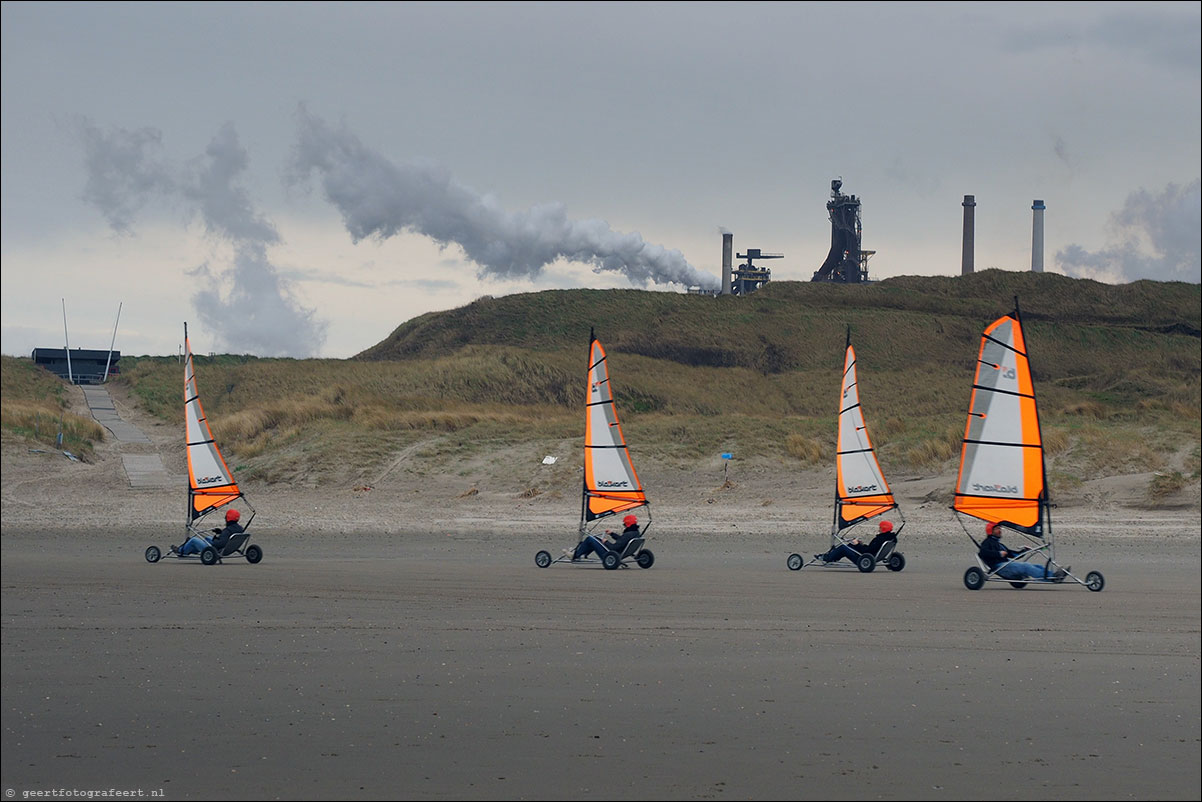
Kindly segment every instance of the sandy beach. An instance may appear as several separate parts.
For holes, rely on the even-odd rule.
[[[247,489],[259,513],[251,532],[266,554],[261,564],[143,560],[145,546],[178,543],[185,500],[177,429],[138,418],[180,486],[134,490],[124,480],[117,448],[105,445],[90,465],[6,444],[3,468],[2,600],[3,604],[3,785],[8,799],[46,792],[137,792],[166,799],[1025,799],[1198,799],[1202,788],[1198,483],[1173,505],[1153,510],[1135,503],[1147,477],[1111,479],[1081,488],[1054,510],[1057,557],[1078,575],[1101,570],[1108,584],[1097,594],[1077,585],[965,588],[961,579],[974,550],[940,497],[949,476],[905,476],[892,481],[907,522],[900,541],[905,571],[786,570],[786,556],[826,548],[831,478],[772,465],[732,465],[727,488],[720,464],[697,470],[643,469],[654,516],[647,543],[657,557],[650,570],[534,564],[535,551],[574,545],[580,503],[570,471],[528,496],[483,472],[432,477],[397,469],[368,489],[261,486]]]

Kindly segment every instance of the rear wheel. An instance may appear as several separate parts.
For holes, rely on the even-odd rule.
[[[636,561],[641,568],[648,569],[654,564],[654,554],[649,550],[641,550],[636,557]]]
[[[794,553],[787,558],[787,566],[789,570],[796,571],[801,569],[803,565],[803,559],[800,554]]]
[[[889,557],[887,564],[888,569],[892,571],[899,572],[903,570],[906,564],[905,556],[899,553],[895,553]]]
[[[1010,582],[1011,586],[1017,589],[1022,589],[1026,587],[1027,583],[1025,582]]]
[[[263,551],[258,545],[250,545],[246,551],[246,558],[249,563],[256,564],[260,562],[263,556]]]
[[[551,554],[545,550],[541,550],[537,552],[535,559],[535,564],[541,568],[546,568],[551,564],[552,560]]]
[[[857,561],[857,566],[861,572],[867,573],[871,572],[875,569],[876,561],[875,556],[871,554],[862,554]]]
[[[145,552],[145,558],[148,563],[156,563],[161,558],[161,550],[156,546],[149,546]]]
[[[985,577],[982,571],[977,567],[971,567],[965,572],[963,580],[966,587],[971,590],[980,590],[983,586],[985,582]]]
[[[1104,575],[1097,571],[1092,571],[1087,574],[1085,583],[1088,589],[1095,592],[1101,591],[1105,585]]]
[[[211,547],[206,547],[201,553],[201,560],[204,565],[214,565],[217,561],[218,557],[215,549]]]
[[[618,568],[620,561],[617,554],[610,552],[605,554],[602,560],[603,565],[605,569],[610,570]]]

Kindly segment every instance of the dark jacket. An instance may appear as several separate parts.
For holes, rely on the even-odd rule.
[[[847,542],[846,546],[859,554],[870,554],[874,556],[878,554],[885,543],[896,540],[897,536],[895,532],[889,532],[887,533],[880,533],[876,536],[868,544]]]
[[[887,533],[880,533],[868,544],[852,545],[851,547],[863,554],[877,555],[885,543],[896,540],[897,535],[892,531]]]
[[[214,529],[215,534],[212,540],[213,547],[220,553],[225,547],[233,535],[241,533],[245,531],[243,527],[235,521],[227,524],[224,529]]]
[[[613,542],[607,545],[611,551],[620,554],[624,551],[629,542],[634,539],[640,537],[640,530],[637,523],[625,528],[621,534],[614,536]]]
[[[1000,535],[987,535],[980,547],[978,555],[991,570],[1021,553],[1005,545],[1000,539]],[[1001,555],[1003,551],[1007,552],[1005,556]]]

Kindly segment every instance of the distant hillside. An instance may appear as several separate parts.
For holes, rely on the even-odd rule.
[[[861,401],[885,471],[939,472],[955,465],[982,328],[1021,302],[1054,483],[1062,487],[1103,476],[1160,471],[1164,493],[1199,474],[1202,385],[1202,289],[1199,285],[1143,281],[1118,287],[1056,275],[991,271],[955,278],[902,277],[860,287],[778,281],[743,299],[633,290],[566,290],[481,299],[462,308],[424,315],[400,326],[389,338],[349,360],[299,360],[225,356],[197,358],[197,378],[214,434],[246,473],[271,481],[366,482],[400,458],[431,474],[504,463],[519,453],[566,453],[580,440],[586,351],[590,327],[607,349],[617,407],[638,462],[683,471],[726,450],[748,459],[830,469],[845,334],[849,325],[858,356]],[[123,358],[120,381],[155,415],[180,420],[180,365],[174,358]],[[6,372],[5,407],[11,406]]]
[[[851,325],[855,342],[863,346],[863,357],[897,365],[953,358],[985,323],[1011,310],[1018,295],[1025,321],[1037,337],[1047,339],[1052,348],[1062,328],[1107,329],[1123,338],[1157,334],[1180,335],[1196,344],[1202,332],[1202,296],[1199,285],[1145,281],[1116,286],[1054,274],[990,270],[964,277],[904,277],[858,286],[776,281],[748,297],[714,297],[634,290],[566,290],[484,298],[458,309],[422,315],[398,327],[387,339],[354,357],[361,360],[394,360],[448,355],[473,344],[551,351],[574,348],[583,352],[591,326],[610,350],[672,361],[686,366],[743,367],[767,373],[826,367],[832,353],[840,353],[847,325]],[[1046,356],[1035,361],[1036,367],[1046,367]]]

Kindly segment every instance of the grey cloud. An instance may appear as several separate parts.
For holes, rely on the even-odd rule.
[[[479,268],[479,274],[503,278],[536,278],[547,266],[560,259],[591,265],[594,270],[623,273],[632,283],[643,287],[650,282],[717,287],[718,279],[689,265],[680,252],[645,242],[639,234],[615,232],[603,219],[570,220],[562,204],[549,203],[512,213],[501,208],[495,198],[478,193],[456,182],[444,167],[395,164],[363,145],[358,138],[344,129],[335,130],[302,108],[299,112],[298,140],[290,170],[292,183],[300,183],[317,173],[326,197],[339,211],[354,242],[373,237],[383,240],[406,231],[419,233],[444,246],[456,243]]]
[[[76,125],[83,149],[87,176],[82,198],[97,208],[115,231],[126,234],[131,233],[133,219],[141,208],[154,196],[174,192],[174,182],[161,160],[161,132],[150,127],[133,131],[117,129],[106,133],[82,118]]]
[[[232,240],[273,244],[280,240],[273,225],[255,211],[245,189],[235,184],[236,179],[249,167],[248,153],[242,147],[232,124],[227,123],[218,132],[206,148],[205,154],[192,162],[190,175],[180,189],[183,196],[194,204],[204,220],[207,230],[214,235]]]
[[[1145,5],[1138,11],[1119,11],[1095,20],[1082,19],[1080,23],[1042,23],[1038,26],[1031,25],[1015,26],[1008,33],[1006,40],[1011,49],[1017,52],[1030,52],[1061,47],[1078,48],[1096,47],[1121,52],[1148,63],[1157,64],[1196,77],[1202,46],[1197,9],[1196,4],[1192,9],[1148,9]]]
[[[220,274],[219,278],[230,287],[224,295],[217,286],[210,285],[197,291],[191,299],[199,315],[216,340],[233,352],[248,352],[260,355],[308,357],[317,353],[325,339],[326,323],[317,319],[314,311],[299,307],[294,300],[289,284],[269,262],[261,243],[242,243],[237,245],[234,265]]]
[[[192,302],[218,346],[237,352],[250,352],[266,356],[313,356],[325,341],[326,323],[316,318],[314,311],[299,306],[291,285],[267,258],[266,247],[280,240],[274,226],[255,209],[239,180],[250,164],[232,124],[221,127],[204,152],[174,178],[161,159],[161,136],[154,129],[104,131],[86,122],[81,126],[88,170],[85,199],[97,207],[115,230],[130,233],[135,214],[156,196],[182,202],[187,210],[200,216],[209,234],[232,244],[235,255],[233,264],[224,270],[210,270],[206,264],[189,273],[206,284],[192,295]]]
[[[1114,243],[1094,253],[1076,244],[1070,245],[1056,253],[1056,261],[1067,275],[1113,282],[1123,282],[1146,278],[1202,283],[1202,232],[1198,223],[1202,212],[1202,180],[1196,179],[1185,187],[1170,183],[1162,192],[1154,194],[1142,189],[1130,194],[1121,210],[1112,215],[1110,228]]]

